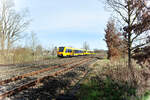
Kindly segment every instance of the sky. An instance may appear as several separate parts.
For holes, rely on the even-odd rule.
[[[110,17],[110,13],[105,10],[104,5],[100,0],[15,0],[15,2],[16,10],[20,11],[26,9],[28,9],[29,13],[29,17],[33,20],[32,21],[28,29],[28,30],[32,31],[37,34],[38,40],[38,42],[44,46],[46,48],[50,47],[51,45],[59,47],[60,46],[71,46],[77,48],[82,48],[83,44],[86,41],[89,45],[91,50],[92,49],[105,49],[106,51],[107,47],[106,44],[104,40],[104,33],[105,35],[104,29],[106,28],[106,24],[108,20]]]

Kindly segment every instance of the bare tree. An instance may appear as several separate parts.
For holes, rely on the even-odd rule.
[[[57,54],[57,47],[52,44],[48,45],[51,46],[49,48],[49,52],[52,57],[56,56]],[[70,47],[70,46],[69,45],[69,47]]]
[[[41,59],[43,56],[43,49],[42,44],[41,46],[40,44],[36,46],[36,49],[34,54],[36,57],[36,59]]]
[[[55,46],[53,46],[51,53],[51,54],[54,58],[57,54],[57,47]]]
[[[43,50],[43,49],[42,45],[37,45],[36,47],[36,51],[37,55],[41,55]]]
[[[32,52],[34,60],[35,60],[35,54],[36,48],[38,45],[38,43],[36,33],[32,32],[31,33],[30,40],[31,38],[30,43],[30,47],[32,50]]]
[[[124,37],[128,44],[128,66],[131,70],[132,69],[131,64],[131,58],[134,50],[138,48],[146,45],[148,40],[147,40],[148,38],[146,37],[150,36],[150,32],[149,34],[148,31],[150,28],[150,9],[147,5],[147,1],[149,0],[106,0],[106,5],[107,3],[108,7],[112,8],[113,10],[116,14],[120,20],[123,24],[122,24],[123,26],[122,27],[124,31]]]
[[[88,50],[89,48],[89,44],[85,41],[83,44],[83,49]]]
[[[0,45],[2,50],[6,49],[9,50],[13,44],[14,43],[18,40],[21,39],[22,36],[21,35],[22,32],[25,31],[25,30],[29,24],[30,21],[28,20],[26,20],[25,12],[23,12],[23,14],[16,12],[14,8],[14,2],[11,0],[0,0]]]
[[[32,32],[31,31],[31,35],[30,39],[31,37],[30,44],[30,45],[32,49],[32,51],[35,51],[36,50],[37,42],[37,38],[36,33]]]

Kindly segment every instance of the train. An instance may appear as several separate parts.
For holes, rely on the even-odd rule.
[[[95,54],[94,51],[90,50],[80,49],[69,47],[58,47],[57,50],[57,56],[60,57],[69,57],[80,56],[91,55]]]

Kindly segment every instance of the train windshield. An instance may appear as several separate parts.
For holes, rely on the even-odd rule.
[[[59,47],[59,52],[63,52],[64,48],[65,47]]]

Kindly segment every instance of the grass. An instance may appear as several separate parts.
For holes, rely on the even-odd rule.
[[[109,78],[107,78],[104,80],[102,80],[97,78],[95,79],[94,77],[94,80],[92,79],[88,81],[88,82],[81,85],[80,92],[78,94],[79,100],[129,100],[132,95],[133,97],[136,93],[136,89],[133,87],[132,87],[125,83],[118,83],[114,81]]]
[[[49,56],[45,57],[45,59],[54,59],[58,57],[56,56]]]
[[[92,68],[94,69],[93,71],[86,80],[82,83],[79,91],[77,95],[77,96],[79,99],[80,100],[150,100],[150,91],[146,92],[147,93],[141,92],[141,94],[137,96],[138,86],[136,87],[133,85],[131,85],[130,77],[126,77],[126,76],[130,76],[128,72],[128,70],[126,70],[125,63],[121,63],[126,60],[122,60],[122,58],[118,63],[112,62],[106,59],[102,60],[99,60],[101,61],[95,63]],[[136,67],[135,67],[138,71],[140,69]],[[141,75],[140,72],[139,74],[135,74],[137,75]],[[134,64],[134,66],[137,66],[137,64]],[[141,95],[143,96],[140,96]]]
[[[143,96],[138,99],[139,100],[150,100],[150,91],[147,91]]]

